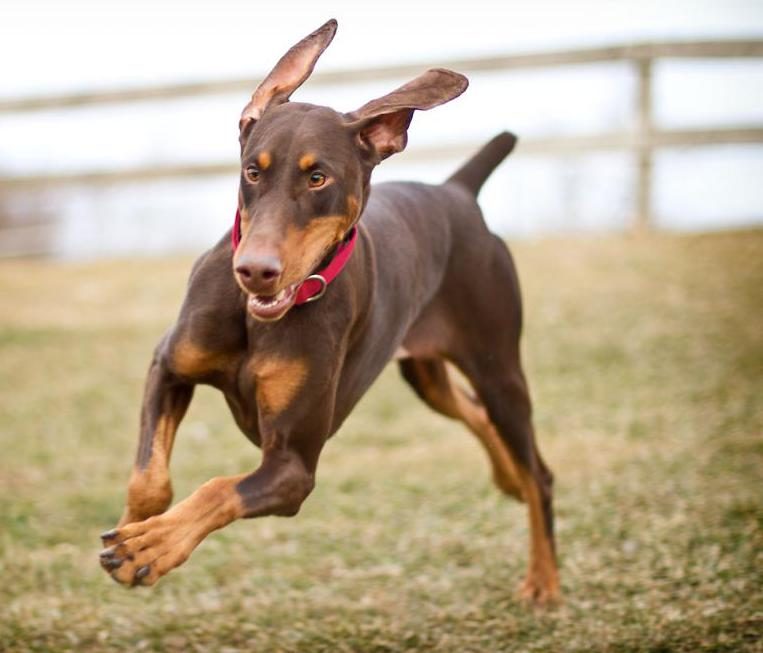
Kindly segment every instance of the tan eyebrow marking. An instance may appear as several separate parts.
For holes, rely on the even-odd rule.
[[[301,170],[306,171],[315,164],[316,158],[313,153],[305,153],[299,160],[298,165]]]
[[[272,158],[269,152],[264,151],[259,154],[257,158],[257,162],[261,170],[267,170],[270,166],[272,162]]]

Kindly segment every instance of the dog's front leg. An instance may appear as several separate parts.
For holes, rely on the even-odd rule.
[[[141,414],[139,443],[135,461],[128,485],[126,506],[118,526],[147,519],[166,510],[172,499],[172,489],[168,467],[176,431],[192,398],[194,386],[179,379],[171,370],[170,362],[165,351],[167,339],[164,339],[155,352],[147,377]]]
[[[312,373],[304,358],[271,358],[254,365],[257,382],[256,392],[263,455],[260,467],[253,474],[214,478],[166,512],[139,522],[126,524],[102,535],[105,550],[101,554],[101,565],[119,582],[128,585],[150,585],[186,560],[195,548],[207,535],[237,519],[270,515],[290,516],[296,514],[313,487],[318,458],[329,432],[333,413],[338,373],[326,367],[316,366]]]
[[[314,474],[300,453],[288,449],[265,450],[261,467],[254,474],[214,478],[203,485],[187,498],[166,512],[137,523],[131,523],[104,534],[102,538],[106,548],[101,554],[101,564],[117,582],[127,585],[152,585],[162,576],[185,561],[196,547],[207,535],[239,518],[269,515],[294,515],[312,489]]]

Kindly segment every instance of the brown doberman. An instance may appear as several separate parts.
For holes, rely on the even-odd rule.
[[[528,505],[531,543],[529,569],[520,593],[533,602],[546,603],[559,597],[553,530],[552,476],[537,450],[531,419],[531,402],[520,362],[521,301],[516,272],[505,243],[488,231],[475,198],[484,181],[516,144],[510,133],[499,134],[441,186],[393,182],[370,187],[371,170],[384,159],[404,149],[412,114],[454,99],[468,87],[466,77],[437,68],[348,114],[325,107],[288,101],[292,93],[306,80],[337,29],[333,19],[290,49],[255,91],[240,120],[241,172],[237,220],[233,230],[194,264],[178,320],[159,343],[150,366],[142,409],[138,452],[128,487],[126,509],[117,527],[103,535],[102,567],[119,583],[148,586],[185,561],[205,536],[239,518],[296,514],[313,487],[320,451],[388,362],[397,358],[403,377],[430,407],[465,424],[487,449],[497,487]],[[212,479],[168,511],[172,496],[168,467],[176,431],[199,382],[221,389],[240,430],[263,451],[261,464],[255,472]],[[464,389],[451,377],[446,360],[469,380],[473,389]]]

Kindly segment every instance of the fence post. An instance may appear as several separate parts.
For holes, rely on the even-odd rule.
[[[648,56],[636,60],[637,69],[636,118],[637,185],[636,194],[636,212],[634,228],[638,231],[645,231],[651,228],[652,224],[652,138],[653,134],[652,95],[652,58]]]

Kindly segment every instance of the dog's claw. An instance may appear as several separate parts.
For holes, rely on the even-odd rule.
[[[114,555],[115,551],[114,547],[110,547],[105,549],[100,552],[99,557],[102,559],[106,558],[111,557]]]
[[[136,570],[135,577],[136,581],[139,581],[150,573],[150,565],[145,565]]]
[[[107,559],[102,561],[102,567],[108,571],[112,571],[119,568],[123,564],[124,560],[122,559]]]
[[[100,552],[99,557],[102,568],[110,572],[120,567],[123,563],[125,559],[116,557],[116,547],[112,546]]]
[[[112,539],[117,536],[118,532],[118,529],[114,528],[114,529],[109,530],[101,534],[100,537],[103,540],[108,540]]]

